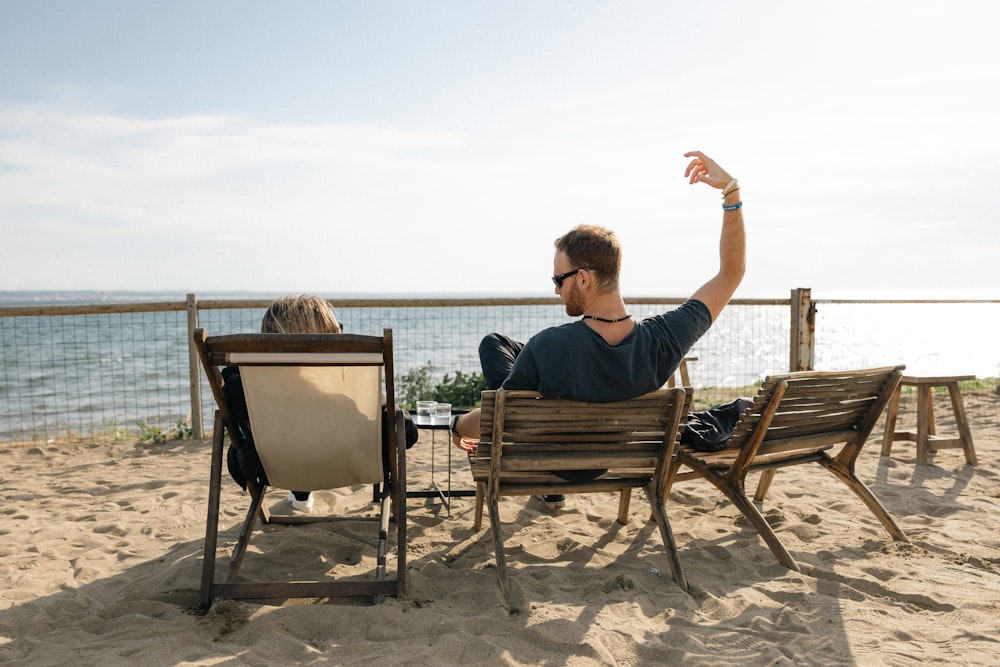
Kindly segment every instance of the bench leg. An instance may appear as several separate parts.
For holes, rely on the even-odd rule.
[[[481,482],[477,482],[476,487],[475,506],[474,529],[475,532],[479,532],[482,528],[483,509],[485,489],[485,484]]]
[[[783,545],[765,518],[750,499],[742,492],[728,487],[726,492],[730,499],[751,523],[782,565],[791,570],[800,571],[798,564]]]
[[[710,482],[730,500],[752,524],[760,536],[781,564],[791,570],[800,571],[800,567],[781,542],[763,515],[752,501],[746,496],[744,479],[738,478],[731,480],[729,475],[712,470],[700,469],[697,473]]]
[[[665,510],[665,506],[662,498],[656,498],[652,482],[644,488],[647,499],[652,507],[653,516],[658,526],[665,547],[669,556],[673,580],[685,591],[690,590],[682,569],[675,539]]]
[[[623,488],[620,493],[618,518],[617,519],[618,523],[622,525],[627,525],[629,518],[629,513],[631,493],[631,488]]]
[[[908,538],[881,502],[863,482],[854,474],[853,470],[847,468],[828,458],[819,459],[818,463],[835,475],[840,481],[844,482],[878,519],[895,540],[909,542]]]
[[[499,515],[498,498],[498,494],[494,493],[489,493],[489,509],[491,529],[493,533],[494,541],[495,557],[497,568],[498,582],[505,602],[509,601],[509,583],[506,569],[506,565],[504,549],[504,543]]]
[[[882,456],[890,456],[892,444],[895,438],[895,430],[897,419],[900,397],[901,386],[897,386],[896,390],[890,399],[886,415],[885,429],[881,453]]]
[[[754,497],[755,501],[763,502],[769,489],[774,477],[776,473],[776,469],[769,469],[761,471],[756,492]]]

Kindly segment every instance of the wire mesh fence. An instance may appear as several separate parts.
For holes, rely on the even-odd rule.
[[[42,440],[74,434],[119,434],[123,437],[181,419],[190,412],[187,372],[186,322],[183,312],[122,312],[73,315],[44,315],[0,318],[3,362],[0,372],[0,395],[3,405],[0,415],[0,440]]]
[[[35,308],[0,308],[0,344],[3,362],[0,371],[0,441],[42,441],[70,436],[108,435],[125,439],[187,430],[198,414],[208,415],[206,427],[211,429],[212,400],[202,373],[195,367],[194,381],[201,386],[200,410],[192,410],[190,335],[192,318],[211,335],[258,331],[267,299],[195,302]],[[1000,354],[990,339],[1000,323],[1000,302],[844,302],[816,300],[815,368],[830,370],[902,363],[928,374],[975,373],[994,389],[1000,372]],[[541,329],[569,322],[558,299],[352,299],[333,303],[346,332],[375,335],[393,328],[397,379],[417,369],[424,369],[434,383],[458,373],[479,373],[478,342],[488,333],[499,332],[523,341]],[[788,371],[791,340],[790,300],[735,300],[689,354],[698,357],[689,367],[698,405],[708,405],[754,391],[754,385],[769,374]],[[639,319],[679,306],[680,299],[628,299],[629,311]]]

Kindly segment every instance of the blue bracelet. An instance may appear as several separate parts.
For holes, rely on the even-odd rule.
[[[726,211],[734,211],[740,209],[743,204],[742,200],[734,205],[730,206],[723,204],[722,208]]]

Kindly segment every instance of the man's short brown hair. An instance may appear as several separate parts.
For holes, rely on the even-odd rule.
[[[565,253],[574,268],[589,267],[596,275],[597,284],[601,293],[607,293],[618,288],[622,251],[618,238],[612,230],[592,225],[579,225],[555,241],[556,249]]]

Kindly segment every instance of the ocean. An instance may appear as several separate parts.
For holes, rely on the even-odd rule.
[[[0,347],[3,357],[0,378],[0,441],[44,439],[66,435],[165,429],[191,420],[187,314],[182,311],[0,317]],[[1000,303],[817,302],[814,368],[832,370],[904,363],[912,374],[943,375],[974,374],[981,378],[1000,378],[1000,351],[993,342],[1000,323]],[[346,332],[380,335],[384,326],[394,329],[396,379],[425,368],[436,382],[457,372],[479,373],[478,342],[487,333],[500,332],[523,341],[540,329],[570,321],[559,305],[420,306],[404,304],[336,309]],[[788,371],[790,322],[788,305],[732,303],[690,354],[699,358],[691,364],[691,383],[709,402],[716,391],[751,387],[767,375]],[[0,293],[0,307],[30,305],[183,302],[184,294],[119,292],[57,293]],[[210,335],[256,331],[263,308],[200,310],[199,323]],[[675,307],[638,302],[630,303],[631,313],[639,319]],[[274,295],[233,294],[199,295],[199,300],[270,298]],[[202,385],[202,411],[208,422],[213,411],[210,393],[199,372]]]

